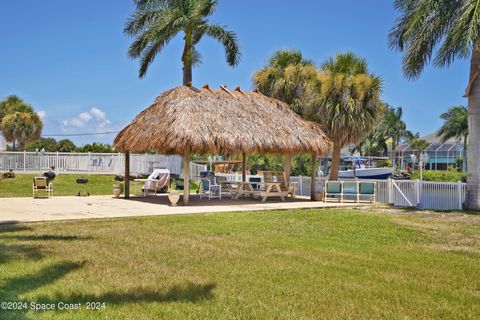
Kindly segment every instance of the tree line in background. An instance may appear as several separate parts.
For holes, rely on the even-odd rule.
[[[25,146],[25,151],[30,151],[44,150],[47,152],[81,152],[104,153],[110,153],[114,152],[111,145],[99,142],[95,142],[81,146],[76,146],[72,140],[68,139],[64,139],[58,140],[51,138],[42,137],[42,138],[30,143]]]

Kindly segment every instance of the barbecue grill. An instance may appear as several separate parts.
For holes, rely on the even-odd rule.
[[[75,180],[78,186],[77,194],[75,195],[80,196],[89,196],[88,189],[88,179],[86,178],[79,178]]]

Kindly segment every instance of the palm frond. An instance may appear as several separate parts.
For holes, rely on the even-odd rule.
[[[235,66],[239,63],[241,55],[240,52],[237,35],[231,31],[227,31],[224,27],[217,25],[206,25],[205,29],[205,33],[211,37],[216,39],[222,43],[225,49],[226,58],[228,65]]]

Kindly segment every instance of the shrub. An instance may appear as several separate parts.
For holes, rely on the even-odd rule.
[[[448,182],[455,182],[459,181],[466,182],[466,177],[467,177],[466,173],[462,172],[452,171],[423,171],[423,180],[425,181]],[[417,170],[412,174],[411,179],[419,179],[420,177],[420,172]]]

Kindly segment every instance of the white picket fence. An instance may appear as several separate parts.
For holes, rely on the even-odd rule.
[[[376,203],[382,203],[391,204],[397,207],[411,207],[420,209],[439,210],[462,210],[462,205],[465,199],[466,189],[466,184],[459,182],[455,183],[445,182],[434,182],[414,180],[389,180],[367,180],[376,182]],[[292,176],[289,181],[298,183],[297,195],[306,196],[310,196],[311,192],[311,178],[303,176]],[[322,192],[325,184],[326,178],[318,178],[316,181],[316,192]],[[241,174],[219,174],[226,177],[228,181],[241,181]],[[247,182],[250,177],[261,177],[247,175]]]

